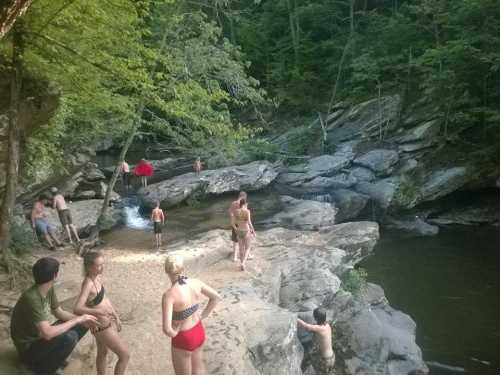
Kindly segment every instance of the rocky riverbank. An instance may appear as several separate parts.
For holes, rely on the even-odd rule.
[[[341,275],[370,253],[378,238],[378,224],[369,222],[356,222],[332,226],[328,231],[306,232],[276,228],[259,232],[255,251],[256,259],[250,262],[248,272],[240,272],[230,260],[229,232],[220,230],[209,231],[192,239],[168,245],[168,252],[182,254],[187,260],[189,275],[200,278],[217,288],[223,296],[223,301],[206,323],[208,336],[205,350],[209,374],[302,374],[304,369],[309,374],[315,374],[313,368],[302,369],[301,365],[311,337],[298,335],[296,324],[297,313],[307,318],[314,307],[321,305],[326,306],[336,323],[335,349],[339,358],[338,364],[346,374],[362,373],[367,374],[406,374],[413,369],[427,370],[415,341],[415,323],[407,316],[390,308],[380,288],[371,286],[358,298],[342,289]],[[103,249],[106,259],[104,282],[110,295],[125,323],[123,333],[133,351],[129,374],[172,374],[167,339],[161,332],[160,309],[161,294],[167,283],[162,267],[166,251],[154,253],[140,249],[126,251],[114,248],[111,244]],[[61,252],[54,254],[64,263],[57,288],[66,300],[77,295],[80,280],[81,259],[72,254]],[[13,349],[6,333],[7,315],[3,315],[1,364],[15,375]],[[90,340],[80,348],[73,362],[80,363],[77,368],[86,368],[94,350]],[[17,296],[13,294],[8,297],[8,305],[12,306]],[[73,371],[65,374],[88,374]]]

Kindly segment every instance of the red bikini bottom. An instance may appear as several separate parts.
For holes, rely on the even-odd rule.
[[[193,351],[200,347],[204,343],[205,339],[205,331],[201,321],[201,319],[196,325],[189,329],[180,332],[172,339],[172,346],[178,349],[189,351]]]

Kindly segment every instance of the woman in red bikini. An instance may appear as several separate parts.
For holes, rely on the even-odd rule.
[[[212,311],[220,299],[219,293],[198,279],[189,279],[183,275],[184,267],[183,258],[177,255],[169,255],[165,262],[165,271],[173,285],[162,296],[162,316],[163,332],[172,339],[172,358],[174,369],[176,375],[201,375],[206,373],[202,358],[202,348],[205,338],[205,332],[202,322]],[[200,303],[205,296],[210,300],[203,311],[199,311]]]

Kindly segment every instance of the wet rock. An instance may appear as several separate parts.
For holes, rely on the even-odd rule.
[[[400,181],[396,178],[388,178],[372,183],[364,182],[358,183],[355,187],[356,192],[369,196],[373,201],[377,203],[378,207],[384,210],[388,209],[393,201],[394,195],[397,189]]]
[[[189,173],[148,186],[139,190],[138,195],[143,206],[150,208],[154,207],[156,201],[160,201],[163,208],[171,207],[179,204],[189,199],[200,199],[209,195],[218,195],[229,192],[236,192],[241,190],[250,191],[254,191],[259,190],[269,185],[276,177],[277,173],[273,165],[265,161],[258,161],[244,165],[212,170],[203,171],[199,176],[194,173]]]
[[[336,217],[336,221],[340,223],[357,217],[365,207],[369,199],[369,196],[355,192],[351,190],[343,189],[339,189],[330,193],[333,201],[338,211]]]
[[[399,160],[399,157],[397,152],[393,150],[379,149],[370,151],[354,160],[354,163],[370,169],[378,176],[386,176],[392,173],[393,167]]]
[[[319,229],[323,227],[330,226],[335,223],[335,215],[336,211],[334,206],[329,203],[324,203],[311,200],[300,200],[288,196],[284,196],[279,198],[283,206],[283,210],[270,218],[258,223],[267,226],[281,226],[294,229],[315,230]]]
[[[342,173],[329,177],[325,177],[319,176],[308,182],[304,183],[300,185],[305,192],[313,193],[314,192],[321,192],[333,189],[346,189],[351,187],[356,184],[358,180],[350,174]]]
[[[306,168],[308,172],[307,174],[308,178],[313,178],[317,176],[330,176],[338,172],[349,165],[352,159],[351,156],[346,156],[343,152],[342,154],[332,155],[323,155],[310,159],[308,163]]]
[[[426,141],[434,139],[434,137],[438,135],[440,130],[440,120],[430,120],[406,132],[406,134],[397,140],[399,144],[400,143],[412,143],[422,141]]]
[[[357,167],[350,168],[349,173],[351,177],[356,179],[359,182],[371,182],[375,180],[376,178],[375,174],[369,169],[367,168],[357,166]]]
[[[488,206],[477,207],[471,206],[454,208],[438,214],[428,219],[428,222],[437,225],[450,225],[454,224],[465,225],[496,225],[500,224],[500,216],[499,205],[492,204]]]
[[[453,168],[435,171],[429,176],[424,184],[420,189],[419,195],[420,197],[419,201],[429,201],[437,199],[461,188],[469,181],[469,178],[465,167],[453,167]]]
[[[391,229],[395,229],[404,231],[415,235],[422,236],[430,236],[437,235],[439,231],[439,227],[428,223],[425,220],[418,216],[402,216],[404,217],[392,218],[385,218],[383,226]]]

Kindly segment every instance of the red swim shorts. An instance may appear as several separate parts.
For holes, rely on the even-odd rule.
[[[204,343],[205,339],[205,332],[201,320],[195,325],[191,328],[187,330],[181,331],[172,339],[172,346],[178,349],[189,351],[193,351],[200,347]]]

